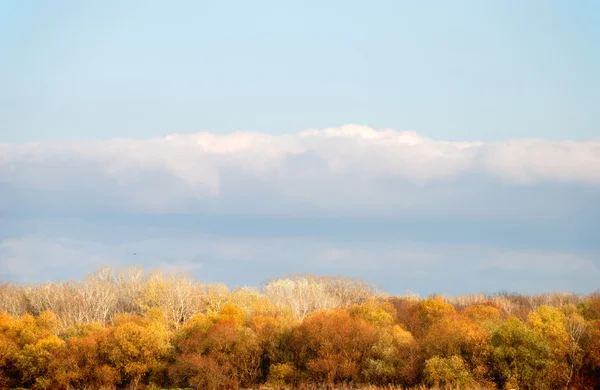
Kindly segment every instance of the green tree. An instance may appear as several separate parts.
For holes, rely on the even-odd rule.
[[[496,331],[492,337],[492,371],[495,381],[500,388],[509,387],[514,387],[526,389],[545,389],[550,387],[546,378],[549,364],[550,348],[546,340],[537,332],[529,328],[516,317],[509,317]]]
[[[426,360],[424,372],[425,380],[428,385],[436,387],[467,388],[471,388],[475,383],[468,366],[462,357],[454,355],[449,357],[444,358],[436,356]]]

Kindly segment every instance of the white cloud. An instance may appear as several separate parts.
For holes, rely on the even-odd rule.
[[[5,192],[2,206],[8,208],[28,191],[36,190],[50,202],[96,202],[139,211],[189,211],[195,208],[214,211],[251,212],[256,209],[296,213],[301,209],[339,211],[351,213],[442,208],[471,194],[459,189],[463,183],[453,188],[447,184],[474,177],[520,187],[535,184],[569,184],[600,188],[600,141],[573,142],[567,141],[522,140],[499,143],[465,142],[445,142],[420,137],[416,133],[391,130],[375,130],[365,126],[348,125],[338,128],[306,131],[289,135],[274,135],[252,132],[221,134],[204,133],[187,135],[171,135],[163,138],[146,140],[116,139],[100,142],[54,144],[48,143],[0,145],[0,184]],[[78,200],[73,199],[76,193],[82,194]]]

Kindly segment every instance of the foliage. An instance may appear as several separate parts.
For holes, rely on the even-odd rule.
[[[492,365],[495,380],[499,387],[503,388],[508,385],[526,389],[543,389],[549,387],[546,379],[549,365],[550,349],[547,341],[537,332],[529,328],[516,317],[511,317],[497,329],[492,338]]]
[[[446,358],[436,356],[429,359],[425,362],[425,368],[424,373],[426,383],[431,386],[439,387],[468,388],[472,387],[475,383],[466,363],[461,356],[454,355]]]
[[[260,290],[249,288],[227,289],[224,285],[200,284],[185,275],[170,275],[157,272],[146,274],[138,266],[122,270],[100,269],[82,280],[34,285],[0,284],[0,388],[63,389],[130,389],[179,387],[201,389],[271,388],[305,388],[374,386],[408,388],[427,386],[452,388],[589,389],[600,388],[600,298],[596,295],[582,296],[566,293],[527,296],[511,294],[421,298],[412,294],[394,297],[381,296],[368,282],[336,276],[295,275],[268,281]]]
[[[375,326],[361,318],[351,316],[347,310],[336,309],[314,313],[303,321],[294,331],[290,345],[295,355],[295,364],[297,368],[307,373],[310,377],[328,384],[361,381],[361,368],[369,356],[371,350],[377,341],[377,330]]]
[[[177,345],[178,356],[171,370],[171,376],[177,384],[201,389],[205,388],[224,389],[256,383],[260,372],[261,347],[256,333],[246,325],[246,320],[243,311],[230,304],[223,307],[221,311],[210,316],[196,319],[196,325],[191,329],[184,329],[185,336],[180,338]]]

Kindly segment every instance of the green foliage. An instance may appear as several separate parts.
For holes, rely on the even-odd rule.
[[[502,324],[492,336],[492,367],[495,380],[499,387],[503,388],[507,385],[516,386],[526,389],[543,389],[548,388],[547,377],[547,372],[549,364],[550,348],[546,340],[538,333],[528,327],[515,317],[511,317]]]
[[[299,375],[295,367],[290,363],[275,363],[270,367],[270,371],[268,377],[267,383],[274,386],[287,386],[297,384],[299,380]]]
[[[471,374],[467,365],[462,357],[454,355],[446,358],[438,357],[438,356],[428,359],[425,364],[424,376],[427,384],[431,386],[438,387],[465,388],[470,388],[474,386],[475,382]]]
[[[369,357],[363,370],[364,377],[368,382],[380,385],[384,385],[390,383],[400,385],[409,386],[415,384],[418,373],[419,362],[420,358],[417,344],[412,334],[398,325],[394,325],[380,330],[379,336],[377,341],[373,346]]]

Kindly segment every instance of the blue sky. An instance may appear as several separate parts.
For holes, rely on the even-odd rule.
[[[560,1],[419,1],[202,2],[198,1],[1,2],[0,13],[0,280],[27,282],[80,277],[104,263],[118,267],[133,263],[191,274],[206,281],[256,285],[266,278],[292,272],[310,272],[364,277],[391,292],[445,293],[569,290],[586,293],[600,287],[600,249],[597,233],[600,227],[600,71],[600,4],[592,0],[567,3]]]
[[[437,139],[495,141],[515,138],[578,139],[597,138],[600,114],[596,102],[600,101],[600,52],[597,43],[600,33],[600,5],[595,1],[372,1],[252,1],[173,1],[121,1],[85,2],[60,0],[51,2],[9,1],[0,4],[0,86],[0,141],[15,142],[46,140],[101,139],[120,136],[143,138],[181,132],[255,130],[275,134],[358,123],[380,128],[409,129]]]

